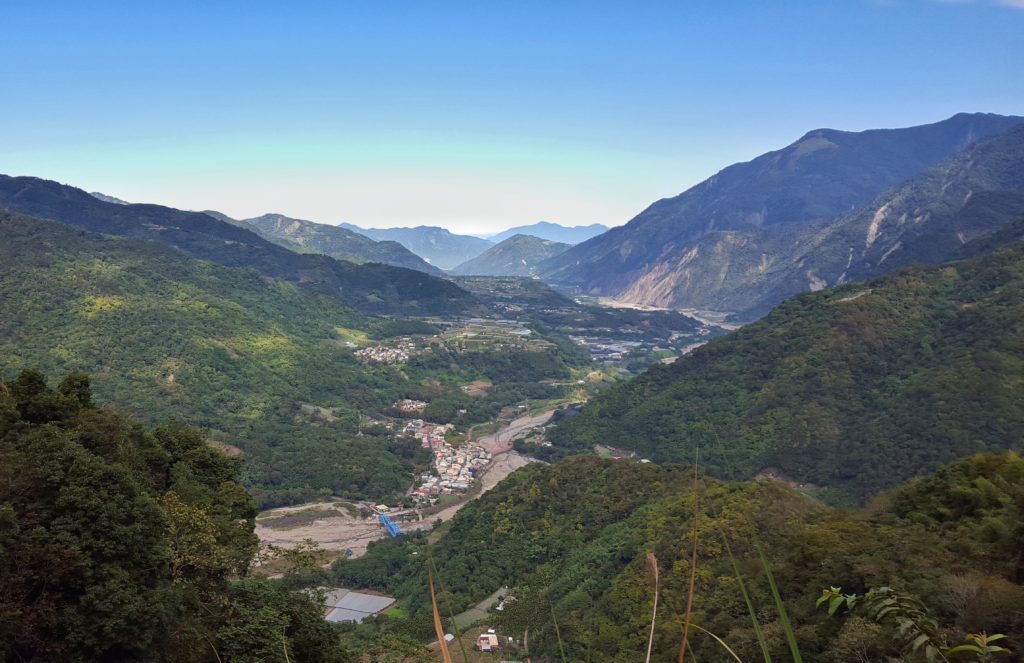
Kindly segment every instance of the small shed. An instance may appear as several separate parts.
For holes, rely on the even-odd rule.
[[[477,649],[482,652],[490,652],[497,651],[500,647],[499,641],[494,629],[489,629],[486,633],[479,634],[477,641]]]

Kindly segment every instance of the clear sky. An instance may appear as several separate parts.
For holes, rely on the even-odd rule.
[[[544,219],[565,224],[623,223],[658,198],[675,195],[727,165],[788,144],[810,129],[824,126],[852,130],[928,123],[965,110],[1024,115],[1024,0],[943,2],[936,0],[877,0],[654,2],[485,1],[245,2],[63,2],[4,0],[0,5],[0,173],[42,176],[138,202],[156,202],[188,209],[216,209],[239,218],[272,211],[317,221],[379,227],[426,224],[479,233]]]

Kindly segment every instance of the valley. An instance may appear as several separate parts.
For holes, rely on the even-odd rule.
[[[120,7],[13,7],[5,12],[5,171],[0,177],[0,660],[12,663],[284,663],[575,662],[1011,663],[1024,661],[1024,104],[1020,1],[983,2],[638,5],[528,4],[311,6]]]

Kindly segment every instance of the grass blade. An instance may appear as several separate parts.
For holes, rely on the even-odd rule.
[[[445,594],[445,604],[454,635],[464,660],[468,660],[462,637],[461,630],[457,622],[449,600],[447,594]],[[427,560],[429,565],[428,572],[431,568],[434,574],[437,578],[438,586],[443,594],[445,590],[442,579],[438,571],[428,548]]]
[[[713,633],[696,624],[692,624],[691,626],[696,629],[710,636],[720,644],[737,662],[742,663],[742,661],[734,651],[719,637]]]
[[[650,663],[653,641],[655,630],[659,591],[659,579],[658,562],[656,556],[652,552],[647,554],[647,561],[652,570],[655,584],[654,603],[652,613],[652,617],[651,626],[646,658],[646,663]]]
[[[688,642],[688,636],[695,593],[696,568],[699,534],[698,526],[699,510],[699,489],[698,462],[694,464],[694,505],[693,528],[693,541],[691,561],[691,568],[686,611],[683,626],[683,638],[677,663],[685,663],[685,658]],[[699,460],[699,449],[695,460]]]
[[[762,652],[765,663],[771,663],[771,658],[765,637],[758,620],[754,606],[743,579],[730,546],[726,537],[722,538],[736,576],[740,590],[746,604],[757,639]]]
[[[560,636],[560,632],[554,610],[554,606],[555,605],[551,604],[551,614],[556,636],[558,642],[561,659],[562,663],[566,663],[566,659],[563,642]]]
[[[773,575],[759,540],[755,533],[753,540],[764,569],[780,619],[787,639],[794,663],[802,663],[802,659],[799,650],[794,632]]]
[[[431,570],[428,565],[428,578],[432,604],[434,624],[435,630],[437,635],[443,663],[453,663],[444,636],[445,635],[438,608]]]

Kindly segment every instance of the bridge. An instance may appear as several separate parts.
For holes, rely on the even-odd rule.
[[[392,521],[388,515],[379,513],[378,518],[380,522],[384,527],[389,535],[393,537],[398,537],[401,533],[399,526]]]

